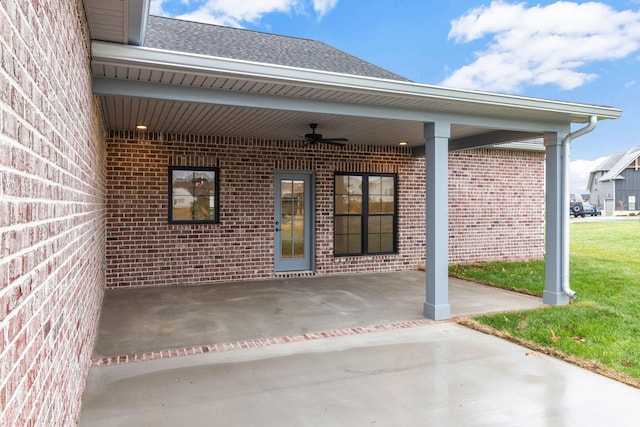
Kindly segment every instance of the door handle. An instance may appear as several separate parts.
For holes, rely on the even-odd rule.
[[[275,223],[275,232],[278,232],[282,230],[277,226],[279,226],[279,222],[277,220]]]

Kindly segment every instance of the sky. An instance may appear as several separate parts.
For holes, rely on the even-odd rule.
[[[589,172],[610,154],[627,151],[640,143],[636,135],[636,124],[640,125],[640,0],[562,1],[454,0],[151,0],[151,14],[159,15],[321,41],[419,83],[614,107],[623,110],[622,117],[616,120],[601,121],[594,131],[573,141],[571,147],[571,193],[585,193]]]

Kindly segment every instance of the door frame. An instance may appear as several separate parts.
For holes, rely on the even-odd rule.
[[[309,171],[275,170],[274,183],[274,228],[273,251],[274,272],[279,273],[283,273],[301,271],[315,271],[315,254],[316,250],[315,231],[316,208],[315,203],[315,172]],[[279,220],[281,207],[280,190],[280,179],[289,179],[304,180],[305,197],[304,201],[305,205],[304,213],[305,217],[305,254],[304,261],[298,260],[284,260],[280,257],[281,251],[280,226],[275,222]]]

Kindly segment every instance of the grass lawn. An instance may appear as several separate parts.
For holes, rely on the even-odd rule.
[[[567,306],[549,306],[541,309],[476,317],[471,322],[507,338],[611,376],[640,388],[640,221],[610,222],[583,222],[576,220],[571,223],[571,288],[578,293],[578,299]],[[541,296],[544,289],[544,261],[513,263],[492,263],[457,266],[451,266],[450,275]]]

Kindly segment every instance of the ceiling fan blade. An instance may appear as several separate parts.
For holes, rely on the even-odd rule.
[[[346,140],[344,139],[323,139],[318,142],[328,144],[341,147],[345,147],[343,146],[347,145],[341,142],[336,142],[339,140]]]
[[[315,131],[318,125],[314,123],[309,125],[313,132],[303,135],[306,142],[304,146],[314,145],[318,143],[324,143],[336,146],[343,147],[345,144],[341,142],[346,142],[349,140],[346,138],[323,138],[323,135]]]

